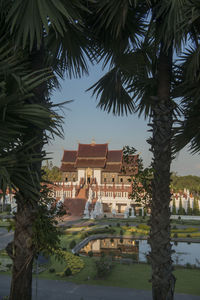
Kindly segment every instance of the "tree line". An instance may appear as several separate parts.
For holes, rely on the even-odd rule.
[[[172,188],[174,192],[183,191],[185,190],[183,189],[188,189],[189,191],[195,195],[200,195],[200,177],[191,175],[183,176],[179,176],[175,174],[172,174],[171,177],[171,188]]]

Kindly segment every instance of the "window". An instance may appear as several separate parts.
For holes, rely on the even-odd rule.
[[[73,182],[75,182],[75,177],[73,177]]]
[[[106,178],[104,176],[104,183],[106,183]]]
[[[65,181],[68,182],[68,177],[67,178],[66,176]]]
[[[120,178],[120,182],[123,183],[123,178]]]
[[[113,176],[112,180],[113,184],[115,182],[115,178]]]

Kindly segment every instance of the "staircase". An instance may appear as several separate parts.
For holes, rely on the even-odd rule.
[[[87,189],[85,187],[81,187],[83,188],[80,188],[79,192],[76,198],[81,199],[85,199],[87,196]]]

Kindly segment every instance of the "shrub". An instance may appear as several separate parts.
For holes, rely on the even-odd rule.
[[[72,275],[72,272],[70,268],[68,267],[64,272],[65,277],[66,276],[68,276]]]
[[[89,251],[88,254],[89,257],[93,257],[93,251]]]
[[[186,266],[187,269],[192,269],[192,265],[189,263],[187,263]]]
[[[87,233],[91,234],[89,235],[94,234],[107,233],[111,233],[111,234],[115,233],[115,229],[111,228],[107,226],[104,228],[96,228],[92,230],[91,230]]]
[[[84,266],[84,262],[83,261],[79,256],[73,255],[73,254],[69,252],[65,252],[64,254],[64,258],[66,263],[66,267],[65,269],[66,271],[68,267],[71,270],[72,274],[73,275],[81,271],[81,270]]]
[[[176,238],[178,238],[178,234],[176,233],[174,233],[173,237]]]
[[[65,251],[68,249],[65,247],[63,247],[62,250]]]
[[[192,236],[189,234],[187,234],[187,237],[190,238]]]
[[[110,257],[107,257],[103,258],[99,259],[101,260],[96,261],[97,276],[98,278],[102,278],[106,276],[111,272],[112,266],[112,261]]]
[[[101,256],[102,258],[105,257],[105,253],[103,252],[101,252]]]
[[[70,249],[73,249],[76,245],[76,244],[75,240],[72,240],[69,245]]]
[[[55,269],[54,268],[50,268],[49,271],[50,273],[54,273],[55,271]]]
[[[149,230],[150,228],[148,225],[144,224],[139,224],[137,227],[137,228],[145,230]]]
[[[115,224],[118,226],[116,227],[120,227],[120,223]]]
[[[138,261],[138,253],[133,253],[132,256],[132,258],[134,262]]]
[[[129,223],[127,221],[126,226],[129,227]]]
[[[104,214],[104,218],[107,218],[107,216],[108,215]]]
[[[10,269],[12,266],[12,264],[6,264],[6,267]]]
[[[111,223],[110,225],[109,223],[109,227],[112,227]]]

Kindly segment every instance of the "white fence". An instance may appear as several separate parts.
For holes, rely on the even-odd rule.
[[[180,216],[182,220],[196,220],[200,221],[200,216],[196,216],[184,215],[171,215],[171,217],[169,218],[174,219],[178,219]]]

